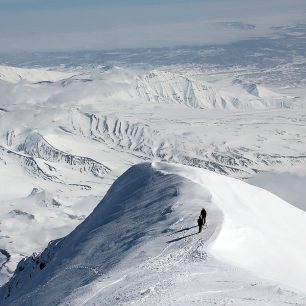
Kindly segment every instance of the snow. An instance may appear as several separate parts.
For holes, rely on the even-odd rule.
[[[305,258],[306,246],[303,237],[306,224],[306,214],[265,190],[234,179],[202,169],[157,162],[151,164],[142,164],[132,167],[117,180],[90,216],[65,238],[51,242],[37,260],[47,264],[42,271],[30,257],[19,263],[14,277],[0,291],[5,306],[11,303],[15,305],[101,305],[132,305],[168,305],[213,304],[232,303],[236,305],[258,305],[259,301],[271,305],[284,305],[290,301],[301,306],[306,300],[305,282],[306,268]],[[202,234],[197,234],[196,220],[202,207],[208,211],[207,223]],[[285,224],[282,217],[288,217]]]
[[[224,223],[218,237],[209,250],[218,258],[233,263],[269,279],[274,279],[280,281],[300,290],[305,290],[306,276],[306,244],[303,233],[306,229],[306,214],[297,209],[283,200],[263,189],[253,187],[239,180],[235,180],[215,174],[207,174],[201,169],[183,169],[157,164],[157,168],[167,173],[179,174],[209,189],[214,199],[214,203],[221,209],[224,215]],[[295,268],[294,263],[299,263]]]
[[[8,261],[6,255],[1,265],[0,284],[6,282],[22,259],[45,249],[49,242],[70,234],[89,215],[119,176],[133,165],[144,162],[161,161],[207,169],[232,177],[251,180],[258,178],[257,183],[296,205],[294,194],[298,195],[301,208],[303,179],[306,157],[305,90],[301,84],[292,82],[283,85],[285,76],[292,80],[291,65],[277,68],[281,75],[268,67],[246,66],[231,67],[198,65],[135,66],[119,63],[115,65],[92,65],[34,68],[0,67],[0,248],[11,256]],[[173,203],[173,212],[165,213],[166,219],[147,226],[151,229],[138,228],[146,234],[137,238],[129,250],[124,250],[121,258],[114,256],[121,268],[99,269],[89,260],[82,257],[87,251],[81,250],[80,260],[68,268],[96,273],[101,279],[84,280],[83,276],[66,298],[78,305],[88,299],[88,305],[105,298],[108,304],[119,304],[115,291],[119,290],[122,303],[172,304],[174,295],[178,304],[203,303],[231,303],[231,297],[238,304],[249,303],[248,295],[275,305],[281,305],[285,299],[303,304],[303,296],[297,293],[296,267],[288,272],[288,280],[283,280],[283,272],[274,268],[277,263],[285,265],[277,250],[283,247],[282,252],[291,258],[303,253],[292,239],[285,245],[289,234],[298,235],[288,230],[283,239],[269,227],[259,229],[256,221],[268,223],[268,215],[282,233],[288,224],[287,209],[274,215],[275,208],[283,202],[270,198],[264,193],[264,202],[258,203],[254,199],[262,194],[259,188],[252,192],[250,187],[241,187],[247,194],[238,193],[240,181],[230,181],[229,187],[222,178],[215,179],[223,186],[223,196],[213,184],[214,176],[183,168],[169,168],[163,163],[163,171],[180,172],[183,177],[173,177],[173,186],[155,171],[146,169],[139,179],[139,186],[119,187],[129,192],[128,187],[135,188],[135,198],[131,198],[128,205],[140,204],[139,219],[151,212],[141,206],[146,200],[159,203],[163,188],[179,190],[172,204],[172,190],[169,197],[162,197],[165,212]],[[115,250],[117,240],[121,241],[129,233],[133,236],[133,228],[123,227],[127,232],[123,238],[118,221],[102,233],[94,227],[90,234],[84,233],[85,247]],[[275,180],[274,176],[267,181],[257,173],[264,171],[279,171],[297,173],[297,168],[302,175],[294,178],[295,188],[269,188]],[[209,223],[200,240],[196,239],[194,224],[203,202],[216,219]],[[55,265],[62,267],[64,277],[74,280],[74,276],[65,270],[66,264],[55,261],[50,275],[31,266],[36,272],[42,272],[44,281],[53,277],[61,277]],[[250,219],[255,205],[266,211],[267,198],[270,204],[267,217],[256,214],[256,219]],[[201,181],[203,174],[210,189],[205,188],[184,179],[192,174],[196,181]],[[262,258],[263,254],[251,255],[263,245],[272,252],[270,258]],[[146,195],[138,195],[147,174],[153,180],[147,183]],[[97,230],[97,247],[86,239]],[[68,259],[77,244],[69,244]],[[288,254],[292,249],[301,251],[295,255]],[[107,258],[98,253],[107,264],[112,254]],[[128,218],[138,218],[132,211]],[[165,228],[171,228],[169,233],[161,233]],[[109,238],[113,239],[114,246],[109,246]],[[104,242],[100,241],[100,235],[106,235]],[[240,213],[232,217],[232,210]],[[138,242],[144,247],[138,250]],[[141,265],[148,260],[151,264]]]
[[[305,162],[304,149],[306,140],[304,109],[279,109],[238,111],[225,109],[211,110],[193,107],[199,105],[214,109],[214,98],[208,101],[204,92],[209,91],[221,96],[225,92],[241,101],[258,101],[236,82],[237,72],[231,75],[217,71],[208,73],[197,68],[175,67],[166,67],[150,70],[131,67],[125,68],[111,67],[81,67],[67,70],[25,69],[28,75],[43,83],[29,85],[30,79],[11,84],[7,80],[0,83],[2,89],[0,130],[1,200],[0,219],[4,219],[11,210],[20,209],[17,204],[28,197],[33,188],[40,188],[62,203],[62,207],[50,207],[35,212],[35,221],[24,226],[40,226],[38,220],[48,220],[54,227],[51,235],[47,227],[40,227],[45,236],[54,239],[66,234],[82,220],[67,218],[66,209],[73,216],[87,216],[118,175],[134,164],[151,159],[175,162],[209,169],[236,177],[249,177],[262,170],[269,170],[281,167],[301,167]],[[29,247],[25,248],[20,232],[13,234],[25,220],[11,218],[12,225],[16,221],[16,227],[2,228],[3,236],[14,237],[13,240],[3,239],[0,246],[12,255],[10,266],[12,270],[25,253],[43,250],[46,242],[30,244],[35,237],[29,238]],[[137,93],[136,86],[140,79],[144,88],[158,97],[158,101],[144,99]],[[192,88],[197,88],[197,104],[189,105],[190,97],[186,90],[190,83]],[[24,68],[2,67],[2,71],[10,71],[16,75],[21,74]],[[50,80],[49,72],[61,76],[52,83],[42,81]],[[58,224],[67,223],[66,227],[56,228],[53,215],[58,217]],[[181,103],[174,99],[175,95],[183,99]],[[88,203],[82,209],[78,203]],[[268,99],[264,105],[270,105]]]
[[[45,69],[32,69],[34,68],[29,69],[13,67],[4,66],[0,66],[0,80],[12,83],[17,83],[21,81],[27,81],[31,83],[48,82],[55,82],[69,78],[75,75],[73,73],[53,71],[49,71]]]
[[[291,169],[291,172],[283,172],[279,171],[263,172],[256,175],[248,179],[248,183],[252,184],[259,187],[263,188],[277,195],[291,204],[305,211],[306,211],[306,204],[305,200],[306,196],[306,191],[304,187],[306,183],[306,178],[300,168],[294,170],[294,173]]]

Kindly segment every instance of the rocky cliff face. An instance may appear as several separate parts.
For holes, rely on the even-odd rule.
[[[103,177],[106,173],[110,172],[110,169],[104,165],[90,158],[79,156],[74,155],[66,153],[55,148],[46,141],[40,133],[33,132],[26,137],[25,142],[18,147],[19,150],[31,156],[39,158],[56,163],[60,163],[68,165],[72,168],[81,172],[87,172],[91,173],[95,176],[99,177]]]

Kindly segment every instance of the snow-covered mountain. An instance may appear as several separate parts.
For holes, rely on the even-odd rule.
[[[161,161],[201,168],[232,177],[246,179],[264,171],[285,171],[306,173],[305,162],[306,125],[305,106],[301,88],[288,88],[273,86],[260,77],[262,71],[251,68],[220,69],[201,66],[183,66],[179,65],[147,68],[142,66],[112,65],[86,65],[77,67],[25,68],[1,67],[0,96],[0,284],[6,282],[22,259],[31,255],[34,251],[41,252],[51,240],[55,241],[73,231],[94,209],[118,176],[135,164],[153,161]],[[169,184],[153,168],[138,166],[136,173],[144,171],[157,185],[150,185],[146,191]],[[212,232],[208,231],[209,235],[194,245],[205,251],[191,251],[197,256],[206,258],[206,240]],[[53,242],[42,257],[49,253],[51,261],[61,266],[52,254],[59,254],[57,248],[62,244]],[[123,247],[123,254],[117,262],[129,261],[129,255],[137,257],[134,252],[134,241],[131,245],[131,252]],[[156,223],[150,226],[158,243],[154,247],[158,251],[165,241],[154,230]],[[158,257],[161,262],[176,255],[176,249],[172,243],[166,257]],[[26,260],[34,274],[47,276],[30,260]],[[193,191],[196,187],[181,177],[175,179],[176,184],[188,185]],[[153,258],[157,254],[140,252],[139,258]],[[101,236],[100,229],[95,229],[93,233],[84,233],[84,244],[95,231]],[[169,214],[161,212],[165,219],[169,216],[181,219],[181,215],[172,214],[174,207]],[[23,284],[25,274],[18,274],[10,284],[15,288],[15,280],[20,277]],[[255,277],[239,272],[244,282]],[[184,250],[188,249],[188,237],[186,244],[184,239],[178,241]],[[200,187],[198,204],[203,202],[203,192]],[[167,221],[159,220],[164,227],[173,226]],[[19,292],[31,292],[32,288],[26,286]],[[213,230],[223,224],[217,217],[218,224],[213,224]],[[194,213],[186,222],[194,224]],[[148,249],[147,235],[141,238]],[[208,268],[212,270],[216,264],[213,260]],[[55,267],[51,274],[59,278]],[[84,271],[88,271],[89,264],[83,264]],[[249,288],[238,291],[246,295]],[[142,292],[153,292],[150,286]],[[272,302],[279,301],[278,294]],[[142,298],[146,300],[147,294],[143,293]],[[135,199],[131,200],[130,205],[134,205]],[[174,235],[172,240],[181,237]],[[259,289],[261,295],[264,286]]]
[[[304,233],[306,229],[306,214],[265,190],[205,170],[160,163],[138,165],[131,168],[114,183],[104,198],[88,218],[66,237],[50,242],[47,248],[35,258],[28,257],[19,263],[13,277],[0,291],[3,305],[128,305],[132,303],[151,305],[169,305],[174,302],[179,305],[202,304],[222,304],[229,300],[236,305],[245,305],[246,301],[259,301],[273,305],[286,305],[288,300],[301,305],[305,302],[306,248]],[[197,234],[196,219],[202,207],[208,211],[207,223],[202,234]],[[221,292],[227,292],[226,297]]]
[[[235,88],[219,88],[220,84],[216,86],[194,76],[190,76],[169,71],[164,71],[152,70],[149,73],[137,78],[137,83],[136,88],[138,95],[148,102],[159,103],[174,103],[184,105],[191,108],[199,109],[251,109],[292,107],[292,98],[290,97],[275,93],[272,91],[256,84],[243,84],[240,91]],[[233,82],[239,84],[239,80]]]
[[[21,81],[26,81],[31,83],[50,82],[57,82],[74,76],[74,74],[67,72],[49,71],[45,69],[37,69],[31,68],[31,69],[12,67],[4,66],[0,66],[0,81],[5,81],[11,83],[17,83]]]
[[[84,98],[89,99],[93,97],[114,102],[119,99],[123,101],[132,101],[137,100],[144,103],[157,104],[178,104],[189,108],[200,109],[224,109],[228,110],[239,109],[290,108],[294,106],[294,97],[274,92],[263,86],[254,83],[250,84],[245,83],[239,79],[234,79],[233,83],[240,86],[228,86],[222,82],[207,82],[199,72],[188,71],[184,72],[161,69],[155,69],[148,71],[141,69],[120,68],[116,66],[110,67],[99,67],[94,70],[80,69],[73,71],[54,71],[39,69],[28,69],[0,66],[0,89],[11,96],[15,103],[19,101],[33,104],[33,96],[28,95],[33,92],[40,97],[34,98],[41,103],[50,103],[55,97],[58,102],[65,98],[65,104],[76,97],[80,101]]]
[[[96,161],[86,157],[76,156],[63,152],[55,148],[48,143],[40,134],[33,132],[27,136],[24,143],[19,146],[18,150],[23,152],[34,157],[40,158],[44,160],[62,164],[66,165],[67,164],[71,166],[71,168],[76,168],[80,172],[89,172],[96,176],[103,176],[110,171],[107,167]]]
[[[136,88],[138,95],[148,102],[159,103],[175,103],[187,106],[193,108],[216,109],[224,109],[239,108],[239,98],[223,95],[216,90],[211,86],[204,82],[200,82],[181,75],[170,72],[153,70],[149,73],[137,78],[136,81]]]

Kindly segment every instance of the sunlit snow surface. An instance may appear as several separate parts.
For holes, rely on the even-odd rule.
[[[51,242],[42,254],[34,261],[30,258],[19,263],[15,274],[9,283],[0,290],[0,295],[4,305],[152,305],[220,305],[224,304],[243,305],[285,305],[289,302],[304,306],[306,299],[305,283],[306,279],[306,244],[304,238],[306,227],[306,214],[267,191],[206,170],[156,162],[152,164],[142,164],[132,167],[114,183],[103,200],[98,205],[90,216],[65,238]],[[202,233],[198,234],[196,223],[197,215],[204,205],[208,213],[207,222]],[[47,263],[43,271],[39,267],[40,262]],[[288,218],[284,224],[283,218]]]
[[[94,208],[117,177],[132,165],[145,161],[163,161],[203,168],[232,177],[251,180],[260,171],[274,171],[299,174],[302,179],[306,172],[306,119],[304,79],[302,75],[296,75],[305,62],[298,56],[292,65],[278,61],[277,69],[255,65],[218,66],[181,64],[173,65],[108,65],[98,64],[74,66],[53,66],[49,68],[17,68],[4,66],[0,68],[0,248],[10,255],[8,263],[3,254],[2,283],[12,274],[21,259],[45,248],[49,241],[66,235],[85,219]],[[296,195],[286,197],[286,180],[274,192],[306,209],[296,189],[291,189]],[[254,179],[254,184],[268,188],[271,184],[260,184]],[[241,253],[244,259],[249,256]]]

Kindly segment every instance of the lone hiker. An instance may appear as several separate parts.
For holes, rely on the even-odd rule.
[[[33,252],[32,256],[31,257],[34,262],[35,260],[38,255],[38,253],[37,252]]]
[[[205,225],[206,221],[206,217],[207,213],[205,209],[203,208],[202,208],[201,212],[202,222],[203,220],[203,225]]]
[[[197,221],[198,222],[199,230],[199,234],[201,232],[203,224],[203,219],[202,221],[201,215],[200,215]]]

